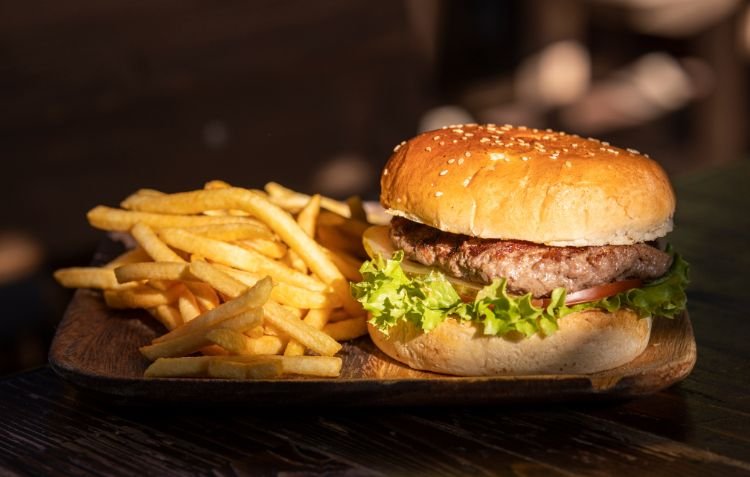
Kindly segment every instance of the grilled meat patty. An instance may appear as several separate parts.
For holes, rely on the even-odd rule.
[[[396,216],[391,223],[391,239],[396,248],[404,250],[406,258],[434,267],[452,276],[476,282],[489,283],[496,278],[506,278],[509,292],[515,294],[531,292],[534,297],[547,297],[555,287],[563,287],[572,292],[603,284],[626,279],[654,279],[666,273],[671,263],[671,256],[653,246],[646,244],[573,247],[555,247],[523,241],[491,239],[484,239],[449,233]]]

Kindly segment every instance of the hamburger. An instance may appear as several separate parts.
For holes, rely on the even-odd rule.
[[[466,376],[597,372],[626,364],[643,352],[648,343],[653,319],[673,318],[685,310],[689,266],[662,240],[672,229],[676,199],[665,172],[656,162],[634,150],[614,147],[605,142],[557,132],[509,126],[466,124],[423,133],[397,146],[382,172],[380,201],[392,218],[390,225],[371,227],[364,235],[364,246],[370,258],[362,267],[363,281],[352,285],[353,293],[370,315],[369,330],[374,343],[389,356],[416,369]]]

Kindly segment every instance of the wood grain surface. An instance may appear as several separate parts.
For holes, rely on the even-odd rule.
[[[750,476],[750,322],[747,318],[750,288],[747,272],[750,267],[750,194],[744,193],[750,173],[750,160],[687,176],[677,183],[678,202],[677,229],[670,239],[692,265],[692,282],[688,292],[691,317],[698,348],[698,360],[692,373],[676,386],[636,399],[557,403],[497,403],[481,406],[342,407],[331,403],[306,406],[260,407],[251,403],[200,406],[180,403],[142,406],[119,406],[110,395],[97,395],[70,385],[47,367],[0,380],[0,475],[24,476],[53,475],[173,475],[252,476],[497,475],[537,476],[618,475]],[[349,399],[368,399],[364,392]]]

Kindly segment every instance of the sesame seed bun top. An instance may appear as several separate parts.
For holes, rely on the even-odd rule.
[[[666,174],[656,162],[632,149],[620,149],[600,141],[548,130],[544,131],[522,127],[468,124],[451,126],[421,134],[397,145],[381,176],[381,202],[390,213],[449,232],[485,238],[514,239],[557,246],[622,245],[648,241],[665,235],[672,230],[675,197]]]

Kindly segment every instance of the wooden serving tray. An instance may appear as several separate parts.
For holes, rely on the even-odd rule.
[[[141,403],[158,401],[204,403],[236,402],[275,405],[284,404],[410,405],[425,404],[459,404],[501,402],[558,401],[589,398],[616,398],[637,396],[656,392],[686,378],[696,362],[696,347],[690,322],[687,313],[673,320],[662,318],[654,320],[650,342],[645,352],[632,362],[612,370],[586,375],[534,375],[530,376],[456,377],[413,370],[394,361],[378,350],[367,336],[345,344],[340,354],[344,360],[341,378],[317,378],[295,377],[272,380],[244,381],[186,378],[144,378],[143,373],[149,363],[137,349],[165,331],[145,310],[113,310],[106,307],[99,292],[79,289],[70,304],[52,344],[49,357],[50,364],[57,373],[77,386],[102,394],[121,402]]]

